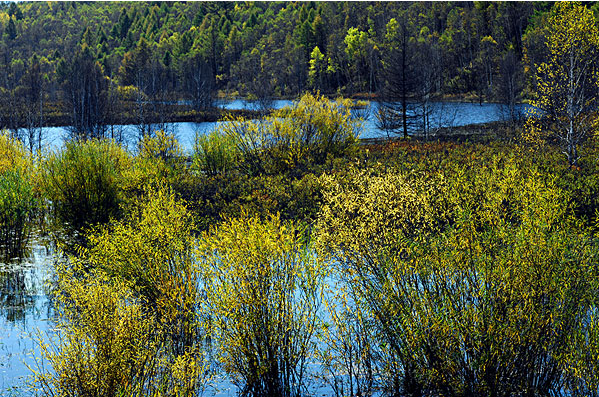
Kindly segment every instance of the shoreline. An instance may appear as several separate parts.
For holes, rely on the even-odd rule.
[[[251,119],[262,117],[269,112],[244,109],[237,109],[233,110],[214,107],[203,110],[195,110],[186,105],[168,105],[159,112],[155,112],[149,111],[146,119],[142,123],[154,123],[167,122],[171,123],[184,122],[216,122],[221,120],[225,117],[241,117]],[[57,109],[58,104],[47,105],[42,114],[43,122],[41,128],[65,127],[72,126],[71,116]],[[127,125],[142,124],[137,116],[133,112],[129,111],[130,107],[110,118],[103,124],[108,126],[113,125]],[[10,130],[19,129],[28,129],[27,124],[22,120],[15,120],[13,126],[3,125],[2,129]],[[40,128],[38,125],[33,128]],[[5,114],[4,110],[0,110]]]

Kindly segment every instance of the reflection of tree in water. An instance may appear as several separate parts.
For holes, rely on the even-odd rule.
[[[27,314],[31,312],[35,306],[36,300],[40,295],[39,287],[43,286],[41,264],[46,261],[51,253],[46,247],[36,244],[29,244],[19,251],[17,256],[5,246],[0,246],[0,319],[6,319],[6,321],[14,323],[24,322]],[[34,253],[40,250],[37,254],[41,254],[41,263]]]
[[[8,322],[24,322],[26,312],[34,306],[34,302],[35,292],[28,288],[26,274],[29,270],[25,269],[20,263],[9,264],[6,268],[0,269],[0,316],[5,317]]]
[[[22,224],[15,227],[10,227],[13,225],[5,226],[0,219],[0,224],[3,230],[0,231],[0,263],[5,263],[17,259],[25,258],[29,255],[27,245],[29,238],[29,233]]]

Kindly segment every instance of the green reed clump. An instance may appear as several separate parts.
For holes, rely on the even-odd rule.
[[[49,155],[42,163],[41,187],[44,195],[50,202],[57,221],[69,230],[74,231],[80,231],[89,226],[105,222],[120,215],[122,175],[123,170],[127,168],[130,162],[129,157],[122,147],[110,140],[92,140],[90,141],[73,141],[67,142],[64,150]]]
[[[34,173],[34,166],[32,160],[21,143],[1,133],[0,135],[0,244],[9,255],[18,254],[29,234],[32,220],[37,205],[37,201],[33,179]]]
[[[236,166],[237,161],[240,159],[240,152],[235,141],[231,135],[224,134],[221,130],[217,129],[209,133],[196,136],[193,158],[193,167],[198,171],[208,176],[214,176],[232,171]]]
[[[36,206],[36,199],[34,191],[34,187],[31,179],[20,170],[7,170],[4,172],[0,173],[0,240],[2,245],[7,245],[18,244],[26,240],[29,233],[32,219]]]

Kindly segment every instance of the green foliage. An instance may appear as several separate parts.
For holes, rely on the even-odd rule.
[[[241,153],[243,170],[251,175],[263,172],[270,173],[278,173],[288,170],[306,170],[312,165],[323,164],[329,156],[349,156],[355,152],[361,124],[358,120],[353,119],[350,113],[351,101],[342,99],[331,101],[319,95],[315,96],[308,93],[290,107],[276,111],[259,122],[241,120],[228,120],[220,126],[223,134],[229,136],[232,141],[237,142],[238,149]]]
[[[310,55],[308,78],[310,85],[314,88],[321,89],[323,85],[323,79],[326,69],[326,62],[323,55],[317,45],[313,50]]]
[[[313,354],[314,348],[312,339],[317,325],[317,313],[321,297],[322,281],[324,268],[307,246],[303,238],[305,231],[291,224],[281,223],[278,217],[272,217],[265,222],[253,217],[245,217],[238,219],[230,219],[202,236],[198,247],[204,279],[203,284],[206,295],[206,313],[210,321],[219,359],[225,370],[241,388],[242,395],[261,396],[296,396],[302,394],[305,386],[304,378],[308,358]]]
[[[21,143],[12,139],[0,132],[0,245],[7,254],[17,254],[28,236],[32,219],[36,205],[37,198],[34,189],[33,175],[34,175],[33,163]]]
[[[476,170],[450,171],[451,179],[440,175],[412,175],[394,171],[350,171],[346,180],[326,176],[325,201],[319,221],[318,239],[324,254],[331,253],[362,309],[368,313],[380,342],[376,348],[389,393],[416,395],[428,390],[434,393],[454,395],[511,395],[524,391],[535,394],[557,393],[575,372],[569,369],[568,358],[594,347],[593,340],[575,335],[592,335],[594,324],[585,319],[597,306],[597,241],[569,217],[568,197],[552,180],[512,159],[496,160]]]
[[[142,3],[108,3],[97,2],[73,7],[59,3],[33,2],[21,5],[19,13],[11,13],[8,4],[0,8],[0,22],[5,42],[10,43],[5,49],[6,88],[15,93],[17,87],[25,85],[18,61],[25,62],[32,54],[44,60],[43,73],[47,78],[47,90],[52,91],[79,77],[95,77],[95,85],[102,87],[100,72],[122,86],[134,85],[150,98],[165,97],[190,100],[206,105],[202,95],[213,96],[219,90],[269,100],[274,96],[295,96],[309,85],[328,94],[340,92],[350,95],[364,91],[377,92],[385,83],[382,60],[388,49],[385,27],[391,20],[408,22],[406,34],[412,41],[422,40],[433,47],[434,56],[429,58],[416,56],[409,60],[417,66],[444,68],[435,78],[436,92],[447,93],[455,89],[459,95],[471,92],[492,94],[503,72],[499,66],[501,57],[512,47],[519,57],[522,53],[522,33],[537,22],[536,14],[546,14],[550,7],[545,3],[513,3],[491,2],[474,6],[460,3],[438,2],[430,7],[418,2],[351,3],[347,5],[324,2],[306,11],[294,3],[271,2],[262,4],[239,3],[234,7],[224,4],[207,4],[200,2],[173,2],[168,8]],[[80,46],[89,47],[91,56],[69,58],[85,68],[65,70],[67,54],[77,54]],[[105,105],[105,101],[99,101],[86,112],[79,112],[72,124],[79,124]],[[61,99],[68,101],[85,86],[83,79],[66,91]],[[103,120],[114,116],[104,111],[103,117],[89,119],[78,128],[101,125]],[[41,33],[50,29],[57,34],[47,38]],[[84,95],[78,99],[90,100],[94,95]],[[10,104],[4,104],[3,109],[11,109]],[[68,70],[82,73],[60,73]],[[489,45],[490,38],[498,44]]]
[[[118,217],[120,213],[122,173],[128,167],[130,160],[125,151],[116,143],[106,140],[94,140],[85,142],[73,141],[67,142],[64,150],[50,155],[44,161],[42,165],[41,187],[45,196],[51,203],[58,220],[62,221],[65,226],[73,231],[78,231],[95,224],[107,222],[111,218]]]
[[[239,150],[232,136],[224,133],[218,129],[209,133],[196,135],[193,158],[193,164],[195,169],[208,176],[214,176],[228,172],[235,168],[240,156]]]

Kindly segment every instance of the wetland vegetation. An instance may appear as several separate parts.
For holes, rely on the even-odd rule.
[[[140,23],[176,9],[182,12],[171,30],[186,26],[185,12],[196,12],[191,28],[176,39],[180,68],[198,42],[192,37],[222,38],[215,29],[233,32],[237,17],[244,19],[244,33],[258,39],[261,12],[283,24],[287,12],[302,20],[299,38],[325,41],[327,50],[302,51],[311,58],[304,79],[313,92],[303,92],[290,106],[246,118],[230,114],[213,131],[197,136],[191,153],[183,151],[176,137],[167,131],[142,129],[131,151],[118,139],[109,139],[102,123],[72,124],[71,137],[57,150],[43,150],[13,129],[0,133],[0,246],[3,258],[0,270],[0,325],[26,323],[28,308],[47,311],[43,331],[26,337],[35,343],[26,386],[0,382],[0,394],[30,394],[44,396],[186,396],[236,394],[244,396],[496,396],[599,395],[599,157],[597,115],[599,37],[592,4],[560,3],[530,6],[499,3],[455,5],[440,2],[430,6],[439,23],[415,29],[417,4],[286,4],[175,4],[128,5],[95,54],[87,45],[94,33],[85,28],[76,57],[94,73],[106,73],[123,52],[120,90],[150,90],[135,72],[144,41],[162,37]],[[376,69],[374,45],[395,55],[387,60],[414,60],[435,37],[433,26],[447,34],[439,43],[463,44],[468,28],[453,32],[459,18],[481,15],[517,23],[516,10],[529,12],[527,32],[495,26],[505,36],[480,41],[482,79],[462,80],[449,77],[461,63],[450,63],[434,89],[437,95],[449,95],[449,86],[466,95],[496,95],[499,91],[478,91],[478,83],[506,77],[510,47],[526,90],[513,95],[531,101],[537,114],[528,118],[508,117],[503,122],[451,131],[430,128],[427,97],[416,95],[414,69]],[[363,120],[353,109],[365,105],[339,96],[331,100],[331,91],[361,92],[371,85],[383,84],[378,118],[396,139],[360,140]],[[335,21],[334,6],[344,10],[348,24],[363,7],[371,30],[344,26],[348,70],[323,68],[318,62],[334,59],[334,43],[317,35],[322,20]],[[30,12],[46,7],[59,13],[96,12],[103,5],[13,4],[6,6],[5,41],[22,38]],[[229,70],[206,48],[204,67],[227,89],[258,89],[265,81],[232,79],[255,55],[253,50],[236,58]],[[45,288],[35,288],[18,259],[35,257],[31,241],[50,240]],[[34,290],[47,299],[42,309],[29,293]],[[132,42],[112,54],[107,43]],[[276,76],[274,69],[261,70],[259,78]],[[377,24],[386,9],[394,19]],[[59,75],[75,70],[63,61]],[[100,91],[87,95],[99,99],[111,91]],[[296,86],[277,83],[279,91]],[[105,5],[107,21],[114,5]],[[532,64],[520,70],[526,55]],[[76,87],[67,81],[62,93]]]

